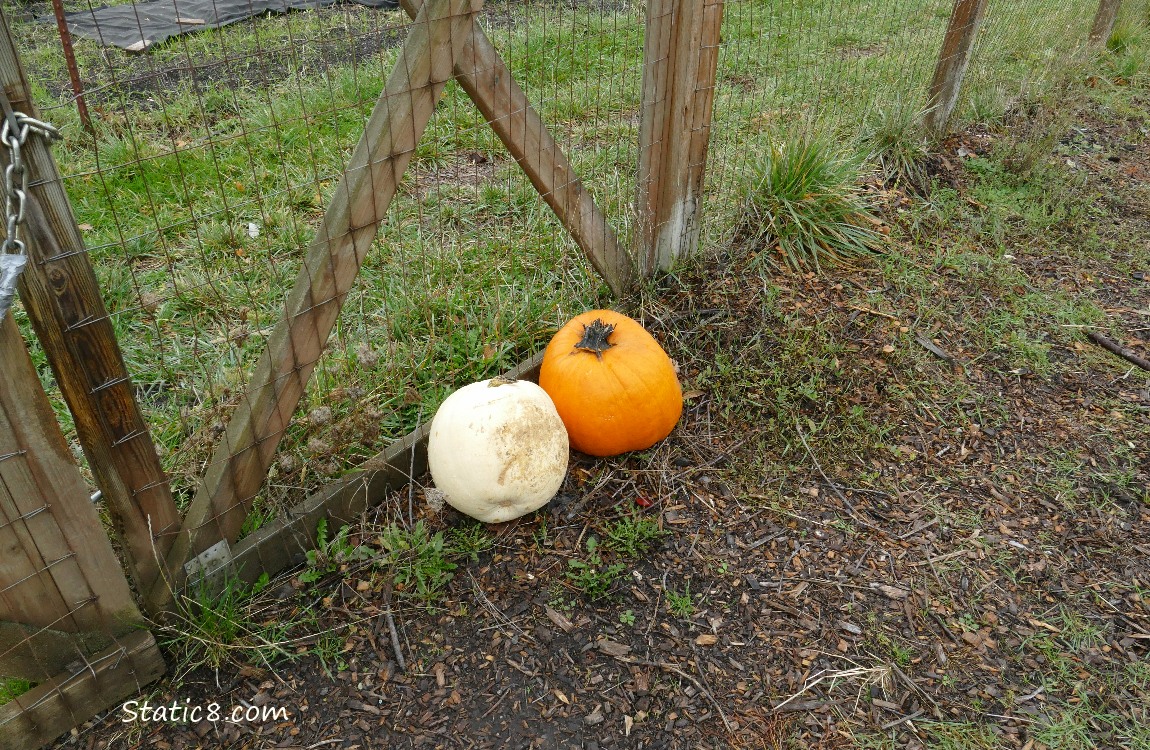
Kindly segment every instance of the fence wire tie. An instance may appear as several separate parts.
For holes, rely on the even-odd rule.
[[[0,530],[12,526],[20,521],[24,521],[49,510],[49,508],[46,504],[40,507],[18,516],[10,520],[0,523]]]
[[[5,94],[0,90],[0,106],[3,110],[4,118],[0,130],[0,143],[10,151],[9,163],[4,172],[4,184],[5,202],[4,215],[6,232],[0,247],[0,321],[6,316],[13,303],[16,293],[18,279],[27,264],[26,245],[20,237],[20,226],[24,222],[29,175],[23,156],[22,149],[31,134],[38,135],[51,142],[60,138],[59,130],[50,124],[13,110]]]
[[[29,705],[23,705],[19,703],[19,697],[13,700],[26,712],[32,711],[48,701],[64,694],[64,689],[89,673],[94,678],[98,678],[97,667],[110,659],[116,660],[109,669],[117,669],[127,654],[127,648],[121,645],[119,649],[113,653],[105,655],[92,661],[82,654],[71,675],[59,682],[55,689]],[[20,717],[19,712],[15,716]]]

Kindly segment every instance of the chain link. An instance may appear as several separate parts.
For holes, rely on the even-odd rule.
[[[58,129],[47,123],[36,119],[16,111],[12,118],[5,118],[0,129],[0,142],[10,150],[10,162],[5,171],[4,179],[5,193],[5,215],[7,227],[7,234],[0,248],[0,253],[24,252],[25,244],[19,239],[19,227],[24,220],[26,194],[28,182],[28,172],[22,156],[22,148],[26,143],[29,135],[35,133],[51,141],[58,139],[60,135]]]
[[[6,315],[15,294],[17,280],[27,261],[25,250],[26,246],[20,237],[20,226],[24,221],[29,174],[21,151],[30,134],[37,134],[50,142],[61,137],[58,128],[17,111],[4,118],[0,130],[0,145],[6,146],[10,152],[9,163],[4,172],[5,206],[4,214],[6,229],[6,234],[0,246],[0,320]]]

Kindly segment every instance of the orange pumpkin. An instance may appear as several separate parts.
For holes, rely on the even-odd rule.
[[[683,402],[681,389],[671,360],[655,339],[635,320],[611,310],[593,310],[577,316],[560,329],[548,345],[540,369],[539,384],[551,397],[567,430],[572,447],[594,456],[611,456],[630,451],[646,449],[669,435],[681,416]]]

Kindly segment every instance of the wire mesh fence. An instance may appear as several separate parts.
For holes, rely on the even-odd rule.
[[[126,50],[78,35],[73,42],[80,92],[74,89],[51,4],[7,2],[3,3],[42,114],[67,134],[54,153],[141,407],[180,511],[204,501],[185,554],[199,553],[215,531],[233,539],[251,534],[425,422],[453,388],[506,370],[540,352],[557,327],[579,310],[610,304],[611,294],[573,238],[574,219],[553,212],[547,202],[580,179],[599,209],[586,233],[631,247],[643,101],[645,4],[623,0],[488,2],[476,16],[498,57],[489,59],[464,43],[471,4],[442,1],[443,19],[412,19],[418,6],[322,5],[287,13],[261,13],[213,28],[228,3],[211,3],[212,17],[176,16],[180,34],[157,42],[145,5],[134,6],[140,39]],[[735,243],[742,188],[772,145],[817,132],[852,153],[870,154],[875,128],[920,120],[953,6],[951,0],[730,0],[724,7],[701,226],[704,247]],[[955,118],[960,122],[996,117],[1059,75],[1084,49],[1097,4],[1072,0],[990,0]],[[571,164],[567,171],[529,124],[522,101],[499,110],[478,106],[470,84],[493,101],[512,87],[494,60],[505,66]],[[101,18],[91,0],[63,0],[62,9],[98,32]],[[16,307],[42,378],[53,388],[45,357]],[[404,52],[421,33],[431,61],[426,71]],[[57,416],[72,437],[72,417],[57,398]],[[1145,16],[1141,3],[1126,3],[1124,14]],[[518,134],[520,153],[511,153],[503,141]],[[91,117],[87,128],[76,105],[81,97]],[[356,145],[367,131],[376,143]],[[250,429],[235,427],[242,411]]]

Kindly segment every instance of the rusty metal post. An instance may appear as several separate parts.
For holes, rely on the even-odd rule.
[[[86,130],[91,133],[93,129],[89,113],[87,108],[71,36],[67,24],[62,0],[52,0],[55,17],[72,88],[81,122]]]

